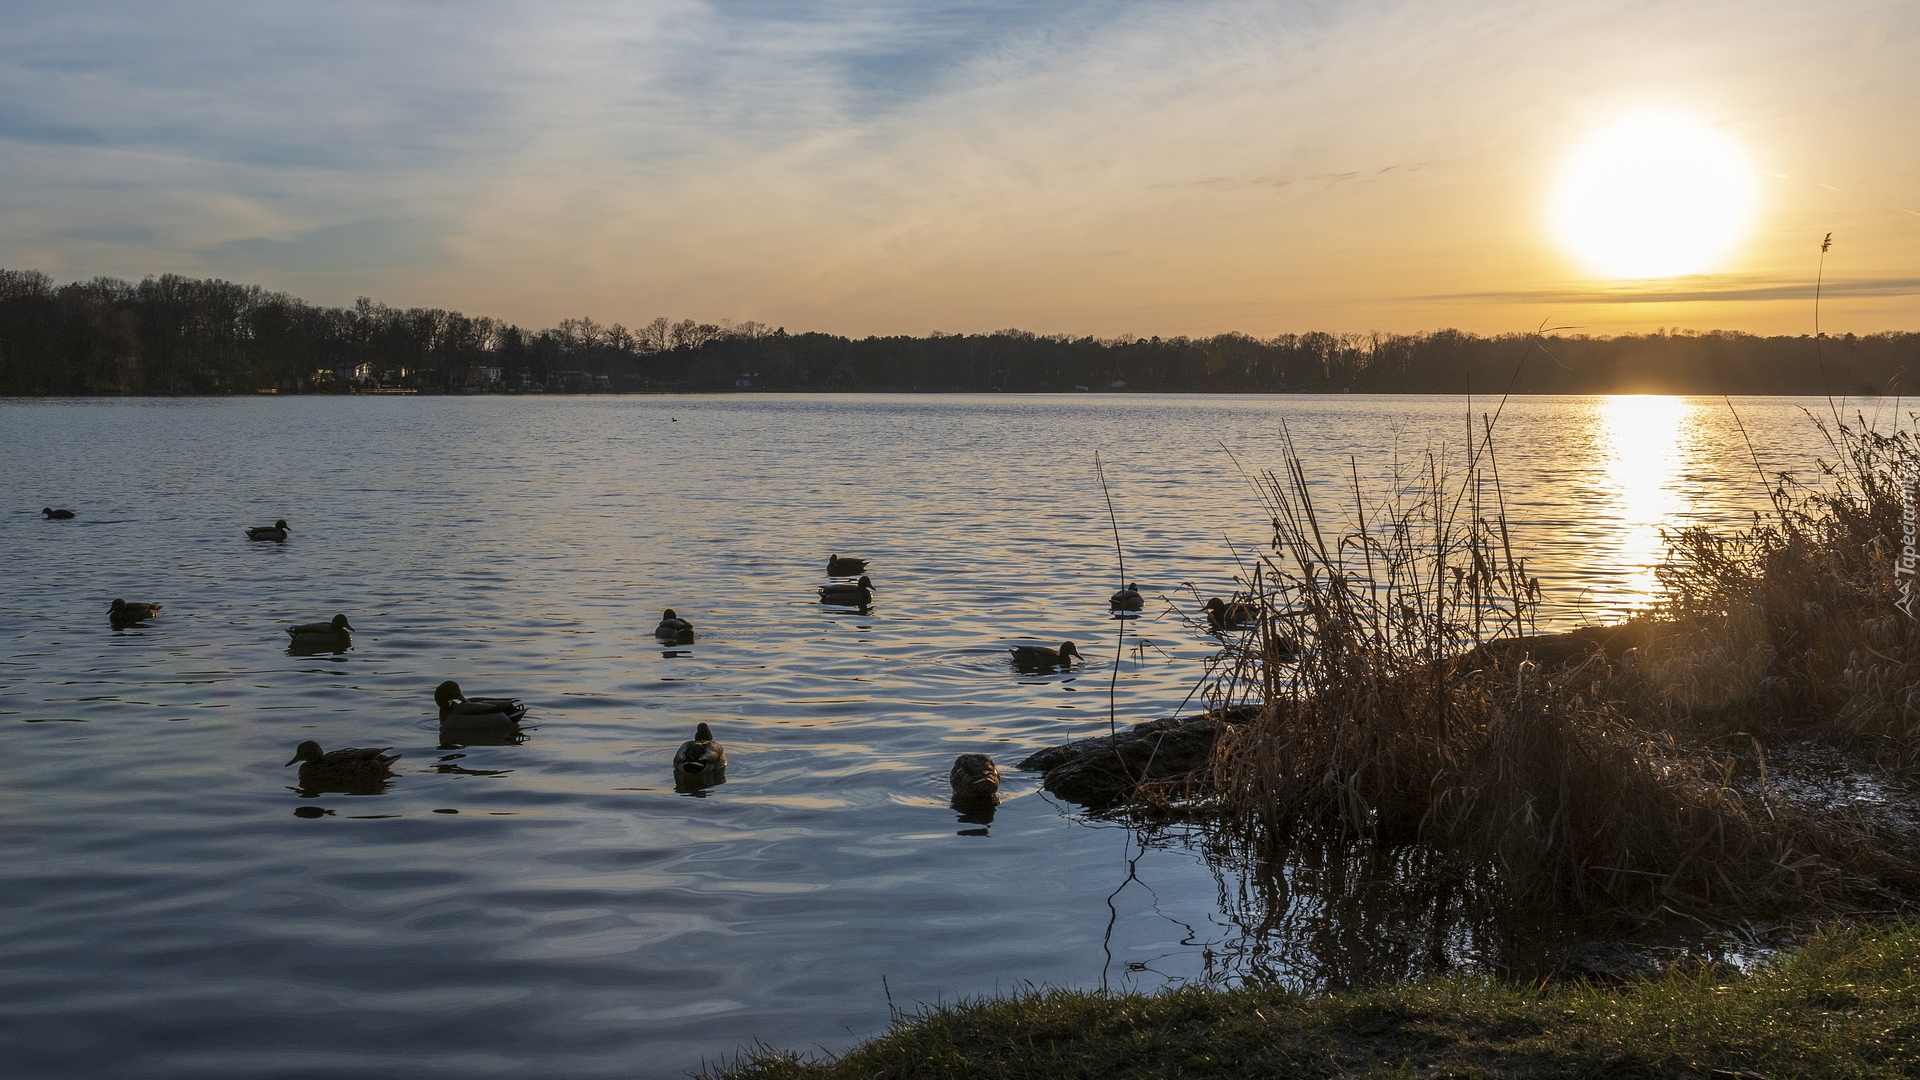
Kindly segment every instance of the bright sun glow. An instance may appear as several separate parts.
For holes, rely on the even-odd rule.
[[[1634,115],[1613,123],[1577,149],[1562,167],[1549,209],[1552,227],[1560,242],[1595,274],[1613,278],[1663,278],[1716,270],[1744,237],[1758,200],[1754,173],[1737,146],[1716,130],[1688,117],[1663,113]]]

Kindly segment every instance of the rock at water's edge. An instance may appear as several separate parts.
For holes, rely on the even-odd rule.
[[[1020,762],[1019,769],[1044,772],[1043,788],[1057,796],[1097,810],[1110,808],[1131,799],[1142,780],[1167,781],[1192,775],[1209,762],[1216,739],[1224,726],[1244,722],[1258,713],[1257,706],[1234,706],[1197,716],[1160,719],[1137,724],[1114,736],[1097,736],[1037,751]]]

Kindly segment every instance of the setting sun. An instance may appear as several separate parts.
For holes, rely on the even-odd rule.
[[[1703,273],[1718,269],[1745,236],[1757,202],[1753,172],[1739,148],[1725,136],[1695,119],[1675,114],[1642,114],[1620,119],[1582,144],[1563,164],[1549,207],[1552,229],[1560,243],[1595,275],[1613,278],[1648,279]]]

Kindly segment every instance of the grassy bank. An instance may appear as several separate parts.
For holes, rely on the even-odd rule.
[[[836,1057],[809,1060],[785,1051],[759,1051],[707,1076],[719,1080],[971,1078],[1522,1077],[1894,1078],[1920,1076],[1920,925],[1828,932],[1750,976],[1712,967],[1613,988],[1577,984],[1535,988],[1476,978],[1449,978],[1376,990],[1311,997],[1268,987],[1228,991],[1184,990],[1151,996],[1052,991],[938,1007],[902,1017],[890,1032]]]

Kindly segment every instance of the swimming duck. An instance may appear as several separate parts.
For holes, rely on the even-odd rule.
[[[950,779],[956,799],[979,799],[990,798],[996,794],[1002,780],[994,760],[989,754],[960,754],[951,769]]]
[[[447,680],[437,686],[434,695],[443,727],[500,728],[517,726],[528,710],[524,703],[514,698],[466,697],[456,681]]]
[[[1123,589],[1114,593],[1110,598],[1110,606],[1113,610],[1124,611],[1141,611],[1144,607],[1144,600],[1138,589],[1138,585],[1130,583]]]
[[[1205,607],[1210,628],[1215,631],[1221,631],[1246,628],[1258,621],[1258,610],[1256,605],[1250,602],[1238,600],[1227,602],[1217,596],[1208,600]]]
[[[680,642],[691,642],[694,637],[694,629],[690,622],[678,616],[674,609],[668,608],[663,611],[662,619],[655,631],[655,636],[665,640]]]
[[[1073,659],[1084,659],[1072,642],[1068,641],[1063,643],[1058,650],[1041,646],[1023,645],[1010,648],[1014,665],[1018,667],[1032,669],[1067,667]]]
[[[319,744],[311,739],[300,743],[293,758],[286,765],[301,764],[299,778],[304,786],[315,786],[331,783],[355,784],[378,780],[390,775],[391,766],[401,755],[388,753],[389,748],[345,748],[323,753]]]
[[[109,612],[110,620],[117,625],[128,625],[156,617],[162,607],[159,603],[143,602],[128,602],[117,598],[112,601]]]
[[[281,542],[287,540],[290,534],[290,528],[286,520],[280,518],[272,526],[252,527],[247,530],[248,539],[252,541],[270,541]]]
[[[286,630],[296,643],[319,642],[332,642],[349,638],[354,629],[344,614],[336,614],[331,621],[289,625]]]
[[[694,738],[681,745],[674,755],[673,766],[676,773],[716,773],[724,771],[727,761],[724,748],[715,741],[708,723],[700,722],[696,727]]]
[[[822,603],[866,607],[871,603],[873,588],[870,578],[864,575],[859,578],[857,583],[836,582],[821,587],[819,591]]]
[[[829,576],[838,577],[849,577],[862,574],[867,566],[867,560],[855,558],[842,558],[836,555],[830,555],[828,562],[827,569]]]
[[[58,509],[48,507],[43,509],[43,514],[46,519],[53,520],[65,520],[72,519],[76,516],[72,510],[62,508]]]

